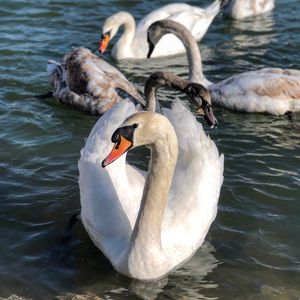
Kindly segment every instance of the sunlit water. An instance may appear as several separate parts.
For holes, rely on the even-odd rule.
[[[96,52],[102,21],[112,13],[121,10],[129,10],[139,19],[149,11],[168,2],[155,0],[131,1],[68,1],[0,0],[0,132],[1,154],[0,181],[1,195],[0,218],[0,297],[7,297],[12,294],[35,299],[49,299],[65,293],[92,294],[108,299],[136,299],[140,298],[179,299],[299,299],[300,295],[300,201],[300,115],[291,123],[286,118],[266,115],[236,113],[225,109],[215,108],[215,113],[221,126],[213,131],[205,127],[221,152],[225,154],[225,178],[220,197],[218,215],[210,230],[205,243],[191,260],[178,270],[156,283],[140,283],[119,275],[91,241],[79,222],[74,229],[72,238],[59,244],[71,215],[80,211],[77,161],[85,140],[97,118],[56,103],[53,99],[37,100],[33,96],[50,90],[45,69],[48,59],[60,60],[65,52],[76,46],[83,45]],[[277,1],[276,11],[265,16],[236,22],[218,16],[201,45],[205,73],[210,80],[218,81],[234,73],[270,66],[300,69],[300,5],[298,0]],[[117,65],[141,89],[146,77],[154,70],[170,70],[185,76],[187,72],[185,55],[147,61],[125,61]],[[129,155],[131,162],[144,168],[147,164],[144,149]],[[162,105],[168,105],[172,98],[172,93],[163,93]],[[206,4],[199,1],[189,1],[193,5]],[[106,58],[113,63],[110,57],[107,53]]]

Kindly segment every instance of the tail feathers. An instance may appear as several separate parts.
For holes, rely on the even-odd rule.
[[[47,72],[50,77],[54,72],[56,72],[57,69],[62,69],[61,64],[55,61],[51,60],[49,60],[47,66]]]
[[[66,81],[66,71],[64,67],[59,63],[55,61],[51,60],[49,60],[47,66],[47,72],[51,83],[54,84],[54,76],[56,75],[61,83]]]

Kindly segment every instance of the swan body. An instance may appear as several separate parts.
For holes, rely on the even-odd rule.
[[[110,261],[116,270],[126,276],[142,280],[152,280],[162,277],[189,259],[201,245],[217,212],[217,205],[223,178],[223,155],[219,155],[215,143],[211,141],[193,115],[179,102],[174,102],[171,109],[162,109],[165,116],[152,112],[136,112],[135,105],[125,99],[103,115],[98,121],[91,132],[81,153],[79,164],[79,180],[81,204],[81,218],[86,229],[94,243]],[[123,145],[124,140],[131,143],[128,148],[149,144],[151,151],[151,157],[148,174],[126,163],[126,149]],[[116,151],[122,151],[118,157],[114,156]],[[116,143],[110,154],[107,153],[113,146],[113,142]]]
[[[281,115],[290,113],[300,111],[300,71],[292,69],[266,68],[234,75],[218,83],[213,83],[207,80],[203,73],[201,55],[196,41],[188,30],[180,24],[172,21],[159,21],[150,26],[148,34],[151,50],[164,34],[172,33],[182,40],[187,52],[189,67],[189,79],[190,81],[199,83],[206,87],[210,92],[213,104],[217,104],[234,110],[248,112],[267,113],[275,115]],[[149,55],[152,55],[150,50]]]
[[[259,15],[270,11],[274,9],[275,5],[275,0],[232,0],[225,6],[224,7],[224,13],[230,17],[234,19],[240,19],[253,16]]]
[[[291,69],[269,68],[264,68],[259,70],[246,72],[232,76],[218,83],[212,85],[208,87],[210,91],[214,103],[235,110],[249,112],[267,113],[275,115],[283,115],[289,112],[295,112],[300,111],[300,71]]]
[[[135,168],[126,163],[126,155],[121,157],[105,169],[101,168],[101,162],[108,153],[108,149],[113,145],[110,138],[113,133],[135,110],[134,105],[124,101],[105,114],[98,122],[91,133],[81,154],[79,165],[80,176],[79,180],[81,200],[81,215],[84,226],[97,247],[102,250],[117,271],[127,276],[143,280],[149,280],[161,277],[189,258],[200,247],[217,212],[217,204],[222,181],[223,163],[223,157],[219,157],[216,146],[206,135],[200,125],[190,113],[178,103],[174,105],[171,111],[165,110],[174,128],[162,117],[157,114],[147,119],[153,127],[153,132],[167,136],[159,143],[162,151],[161,156],[154,158],[161,164],[155,173],[149,173],[152,179],[145,179],[144,174]],[[165,203],[160,203],[160,197],[163,192],[161,186],[167,183],[170,187],[170,191],[166,195]],[[143,192],[145,184],[150,189],[151,184],[151,199],[145,199]],[[142,216],[150,219],[149,226],[140,224]],[[145,209],[150,209],[150,216],[146,215]],[[165,126],[172,132],[166,135]],[[172,179],[167,173],[174,172]],[[141,119],[149,112],[143,112]],[[160,128],[153,124],[161,124]],[[130,122],[123,123],[124,127]],[[185,133],[188,128],[189,136]],[[153,188],[160,194],[154,193]]]
[[[114,58],[119,60],[127,58],[145,59],[148,51],[147,38],[147,29],[155,21],[163,19],[170,19],[175,20],[185,26],[190,30],[197,41],[201,40],[205,34],[213,20],[220,10],[224,0],[216,0],[205,9],[200,8],[182,3],[175,3],[164,6],[153,11],[144,17],[136,27],[134,18],[131,14],[122,11],[111,16],[104,22],[103,29],[103,36],[110,34],[111,40],[116,34],[120,26],[124,25],[124,32],[112,49],[112,55]],[[179,53],[184,52],[184,48],[179,40],[174,35],[166,35],[159,43],[153,54],[154,57],[173,55]],[[106,51],[104,47],[102,51]]]
[[[78,48],[66,54],[62,64],[49,60],[47,69],[51,84],[54,86],[53,96],[60,102],[76,107],[78,109],[94,114],[101,115],[117,103],[123,100],[115,90],[116,87],[120,87],[133,97],[132,98],[143,106],[144,100],[132,84],[126,78],[121,72],[104,60],[93,54],[87,48]]]

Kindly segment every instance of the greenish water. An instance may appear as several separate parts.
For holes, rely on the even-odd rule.
[[[168,3],[167,1],[68,1],[0,0],[0,141],[1,145],[0,168],[0,297],[7,297],[12,294],[35,299],[51,299],[57,295],[67,293],[92,293],[107,299],[136,299],[140,298],[177,299],[300,299],[300,204],[300,114],[292,124],[285,118],[265,115],[236,113],[222,108],[213,109],[221,125],[215,130],[207,130],[225,157],[225,178],[220,198],[218,215],[210,230],[205,243],[191,260],[180,269],[157,283],[141,283],[125,278],[114,271],[110,264],[90,240],[81,224],[77,224],[70,240],[59,245],[70,216],[80,210],[77,165],[80,150],[97,118],[56,103],[53,99],[35,100],[34,95],[49,91],[46,69],[47,59],[59,60],[71,47],[84,46],[96,51],[103,20],[112,13],[121,10],[129,10],[139,19],[149,11]],[[278,1],[274,13],[237,23],[218,16],[200,46],[204,62],[204,70],[210,80],[217,81],[235,73],[270,66],[300,69],[300,30],[299,21],[300,9],[299,0]],[[141,88],[146,77],[154,70],[171,70],[182,75],[187,75],[185,55],[147,61],[125,61],[116,65]],[[143,151],[137,151],[128,158],[138,166],[146,166]],[[163,93],[162,105],[168,105],[172,98],[171,93]],[[191,4],[204,6],[208,2],[190,1]],[[107,53],[106,58],[113,63],[110,57]]]

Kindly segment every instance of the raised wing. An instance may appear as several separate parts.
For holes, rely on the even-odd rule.
[[[144,183],[144,177],[135,169],[126,164],[126,155],[124,155],[106,168],[102,168],[101,163],[113,146],[111,139],[112,134],[123,121],[129,116],[135,112],[135,107],[131,102],[124,100],[102,116],[98,121],[91,132],[86,142],[85,146],[81,151],[81,157],[78,164],[79,170],[79,181],[81,205],[81,215],[84,226],[97,247],[101,249],[106,256],[113,262],[115,261],[129,241],[138,211]]]
[[[165,109],[163,111],[174,127],[177,135],[179,146],[179,154],[164,222],[162,241],[164,247],[175,255],[181,252],[176,250],[180,248],[183,254],[189,256],[202,244],[209,228],[217,213],[217,205],[223,178],[223,155],[220,156],[217,148],[215,144],[205,133],[201,124],[197,122],[196,117],[179,102],[175,102],[171,110]]]
[[[116,92],[114,88],[119,87],[123,89],[129,94],[136,99],[144,106],[145,101],[134,87],[121,72],[104,60],[93,54],[87,48],[78,48],[67,54],[64,59],[64,67],[66,70],[68,87],[70,91],[89,100],[86,103],[87,109],[94,113],[102,114],[109,109],[122,100]]]

